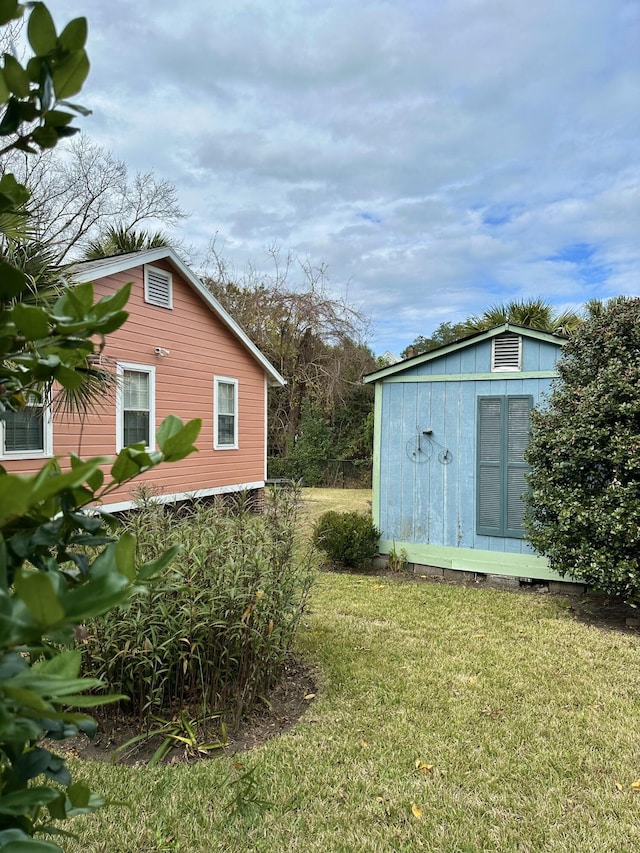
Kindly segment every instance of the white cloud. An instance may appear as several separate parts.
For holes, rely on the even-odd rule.
[[[81,99],[96,110],[86,130],[136,169],[154,168],[177,185],[184,206],[194,214],[185,227],[186,242],[204,246],[217,232],[238,269],[274,242],[328,265],[332,285],[374,318],[375,350],[400,349],[444,320],[456,320],[504,298],[542,296],[564,305],[595,296],[638,291],[640,214],[638,144],[640,121],[639,3],[627,0],[539,0],[532,4],[500,0],[331,0],[320,5],[313,0],[195,0],[180,7],[168,0],[92,4],[78,0],[49,0],[54,17],[61,23],[74,14],[88,14],[93,72]],[[589,245],[588,259],[580,263],[565,257],[566,246]]]

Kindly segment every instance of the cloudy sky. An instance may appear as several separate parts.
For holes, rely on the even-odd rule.
[[[48,0],[58,26],[79,13],[89,18],[92,71],[80,101],[95,112],[81,124],[89,136],[127,162],[132,171],[151,169],[176,184],[182,206],[192,214],[180,231],[185,242],[203,250],[214,234],[222,254],[238,270],[266,265],[265,250],[275,244],[315,264],[326,263],[332,291],[371,316],[370,346],[378,353],[403,350],[418,334],[428,335],[441,321],[457,321],[506,299],[542,296],[562,308],[616,294],[640,294],[640,0],[227,0]]]

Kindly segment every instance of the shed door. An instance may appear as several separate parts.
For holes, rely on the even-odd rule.
[[[529,468],[523,457],[528,442],[530,427],[530,413],[534,399],[530,396],[495,396],[478,398],[477,485],[477,533],[483,535],[522,538],[524,534],[522,519],[524,507],[522,497],[527,488],[525,476]]]

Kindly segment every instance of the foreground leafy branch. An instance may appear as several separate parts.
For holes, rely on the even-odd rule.
[[[141,444],[124,448],[115,460],[70,458],[67,471],[54,458],[33,476],[10,475],[0,467],[0,849],[9,853],[61,853],[59,844],[35,837],[44,834],[67,836],[54,823],[95,810],[105,802],[81,782],[74,782],[64,760],[53,753],[47,744],[84,732],[91,735],[96,726],[84,709],[120,698],[91,695],[103,682],[80,676],[81,654],[72,647],[76,630],[84,622],[130,600],[158,575],[177,553],[177,547],[142,565],[136,565],[136,542],[133,534],[115,535],[115,519],[86,509],[99,503],[114,489],[163,461],[177,461],[192,452],[201,425],[198,419],[185,424],[171,415],[161,426],[157,436],[158,450],[149,451]],[[128,286],[95,302],[92,284],[63,287],[55,299],[38,292],[31,279],[11,262],[11,247],[24,240],[29,231],[28,190],[7,172],[0,181],[0,418],[36,400],[49,399],[53,383],[70,392],[80,388],[100,351],[104,336],[119,328],[127,318]],[[74,19],[58,35],[48,10],[42,3],[32,3],[27,33],[34,54],[25,66],[6,53],[0,71],[1,136],[8,140],[0,154],[15,149],[30,152],[55,146],[59,139],[76,133],[70,121],[87,110],[64,100],[80,90],[90,66],[84,50],[87,28],[85,18]],[[25,7],[14,0],[0,0],[0,27],[21,16]]]

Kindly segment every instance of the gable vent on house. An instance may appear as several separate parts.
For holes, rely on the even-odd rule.
[[[161,307],[171,309],[172,307],[172,274],[164,270],[150,266],[144,266],[144,298],[147,303]]]
[[[496,372],[503,371],[517,371],[521,370],[522,339],[520,335],[507,333],[493,338],[492,357],[492,363],[491,370]]]

